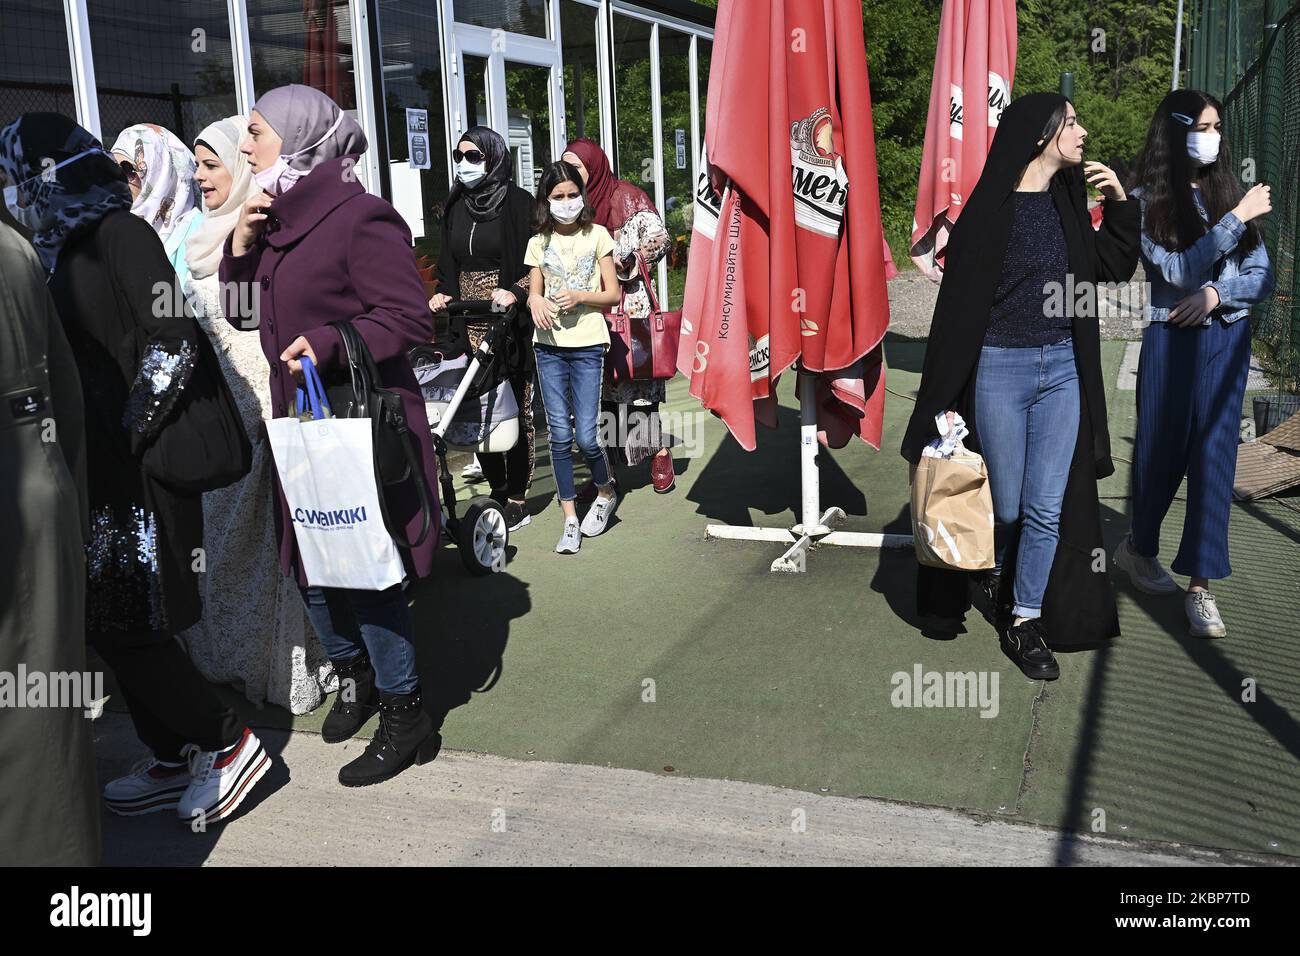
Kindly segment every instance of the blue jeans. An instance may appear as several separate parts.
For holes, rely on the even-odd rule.
[[[1251,332],[1249,320],[1226,323],[1216,316],[1207,327],[1182,328],[1154,322],[1144,330],[1137,382],[1138,420],[1133,467],[1132,545],[1139,554],[1157,557],[1161,525],[1186,475],[1187,501],[1180,545],[1171,567],[1175,573],[1218,580],[1230,576],[1228,531],[1239,439],[1239,428],[1251,352]]]
[[[1008,543],[1019,526],[1020,536],[1013,591],[1015,617],[1039,618],[1059,538],[1060,512],[1079,430],[1080,394],[1072,340],[1047,346],[1012,348],[983,347],[979,361],[976,388],[976,431],[989,474],[995,517],[995,545],[997,566],[1000,571]]]
[[[419,689],[413,642],[413,622],[403,589],[400,583],[382,591],[355,590],[338,588],[300,587],[308,617],[330,659],[336,662],[351,661],[367,651],[376,675],[376,687],[381,691],[394,694],[409,694]]]
[[[574,441],[584,456],[596,485],[603,487],[611,483],[610,465],[598,436],[604,354],[603,346],[584,348],[558,348],[535,344],[537,376],[543,399],[548,426],[550,454],[560,502],[576,499],[572,454]]]

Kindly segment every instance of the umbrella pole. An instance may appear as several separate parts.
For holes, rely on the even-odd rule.
[[[784,543],[793,541],[787,550],[770,565],[771,572],[806,572],[806,555],[814,544],[833,544],[839,546],[881,548],[909,548],[913,546],[912,535],[849,532],[835,531],[835,527],[847,518],[842,508],[832,507],[821,512],[816,413],[816,375],[806,372],[800,364],[797,373],[800,379],[800,455],[801,493],[800,522],[788,530],[775,528],[710,525],[706,526],[706,537],[739,540],[757,540]]]

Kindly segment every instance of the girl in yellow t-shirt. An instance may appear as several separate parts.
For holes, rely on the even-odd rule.
[[[556,552],[569,555],[578,552],[582,536],[597,536],[607,528],[617,503],[609,462],[598,437],[604,354],[610,338],[602,310],[616,304],[620,295],[612,255],[615,243],[605,228],[593,222],[594,210],[588,205],[579,170],[562,160],[545,167],[538,190],[534,221],[536,233],[528,244],[524,262],[530,266],[528,306],[535,326],[534,341],[538,382],[542,392],[548,424],[550,453],[565,525]],[[576,513],[572,450],[575,442],[589,465],[598,494],[580,525]]]

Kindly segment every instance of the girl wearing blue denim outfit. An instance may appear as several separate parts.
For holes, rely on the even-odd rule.
[[[606,229],[595,223],[579,171],[568,162],[556,161],[544,170],[538,190],[534,225],[538,233],[529,242],[524,261],[530,268],[528,305],[535,326],[534,340],[537,374],[548,419],[548,443],[565,526],[555,552],[569,555],[578,552],[582,536],[597,536],[607,528],[617,503],[609,461],[598,434],[604,355],[610,340],[602,310],[617,303],[620,292],[612,255],[616,244]],[[585,457],[598,493],[580,526],[576,513],[572,450],[575,442]]]
[[[1097,481],[1114,471],[1110,458],[1097,317],[1076,306],[1074,293],[1099,281],[1128,281],[1136,267],[1139,227],[1137,203],[1129,202],[1113,171],[1099,163],[1082,164],[1086,132],[1079,123],[1072,103],[1058,94],[1036,93],[1017,99],[1004,110],[979,182],[951,233],[915,409],[901,451],[913,463],[936,433],[935,417],[959,412],[971,430],[966,444],[982,453],[987,464],[994,508],[996,568],[972,581],[965,572],[919,567],[917,608],[923,616],[958,620],[970,605],[971,583],[1004,651],[1031,679],[1055,679],[1060,673],[1052,648],[1090,648],[1119,633],[1113,590],[1095,555],[1103,554]],[[1087,207],[1086,183],[1106,197],[1101,228],[1093,232]]]
[[[1150,290],[1138,375],[1138,423],[1133,470],[1132,527],[1114,555],[1139,590],[1156,595],[1180,590],[1158,560],[1160,527],[1185,476],[1189,484],[1182,539],[1171,569],[1191,578],[1184,605],[1192,636],[1223,637],[1227,633],[1208,582],[1230,575],[1227,534],[1241,413],[1251,354],[1249,307],[1269,297],[1275,284],[1272,268],[1254,220],[1271,210],[1268,185],[1257,185],[1243,193],[1221,135],[1221,103],[1201,91],[1183,90],[1170,93],[1156,110],[1136,172],[1143,215],[1142,260]]]

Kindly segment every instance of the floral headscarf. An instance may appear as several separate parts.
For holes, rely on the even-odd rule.
[[[111,148],[115,157],[132,165],[140,180],[141,189],[132,206],[132,212],[150,224],[160,236],[170,257],[190,226],[190,220],[200,213],[200,192],[194,178],[198,163],[191,151],[170,131],[152,124],[139,124],[123,130]]]

